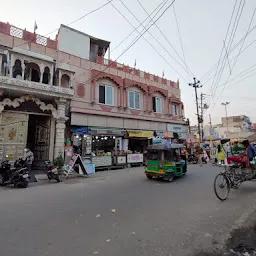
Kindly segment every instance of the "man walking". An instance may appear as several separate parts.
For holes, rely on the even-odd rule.
[[[25,148],[24,151],[24,155],[23,160],[24,160],[27,167],[28,167],[28,171],[30,175],[31,179],[31,182],[35,182],[37,181],[34,174],[32,174],[32,166],[34,159],[34,155],[32,151],[28,148]]]

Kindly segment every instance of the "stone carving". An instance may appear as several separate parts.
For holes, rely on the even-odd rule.
[[[56,93],[66,94],[68,96],[72,96],[74,95],[74,91],[73,89],[58,87],[60,86],[53,86],[45,84],[38,83],[29,81],[16,79],[15,78],[1,77],[0,75],[0,83],[2,83],[14,85],[26,88],[30,88],[39,90],[39,93],[41,89],[41,91],[45,91],[49,92],[46,94],[51,95],[51,92]],[[10,89],[9,85],[8,88]],[[2,86],[1,86],[2,88],[4,87]]]
[[[41,45],[46,46],[47,44],[47,38],[40,35],[36,35],[36,43],[37,43]]]
[[[20,29],[13,26],[11,26],[10,31],[10,35],[18,38],[23,38],[23,30]]]
[[[43,102],[39,100],[39,99],[32,96],[22,96],[22,97],[12,100],[8,98],[3,99],[2,103],[1,101],[0,104],[0,112],[2,112],[3,111],[5,106],[11,106],[15,108],[16,108],[21,105],[21,103],[25,102],[30,100],[36,103],[42,111],[51,111],[53,117],[56,118],[57,118],[57,111],[52,104],[47,104],[47,105]]]

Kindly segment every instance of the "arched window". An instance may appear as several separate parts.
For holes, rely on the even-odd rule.
[[[22,78],[22,69],[21,62],[18,58],[17,60],[16,58],[15,63],[13,67],[13,77],[16,78]]]
[[[70,78],[68,75],[64,74],[63,76],[62,74],[61,81],[61,87],[68,88],[69,88]]]
[[[36,82],[40,82],[40,70],[39,66],[35,63],[32,62],[28,63],[28,62],[24,64],[26,65],[25,72],[25,80],[33,81]]]
[[[47,84],[49,84],[50,80],[50,71],[49,67],[45,67],[43,75],[42,83]]]

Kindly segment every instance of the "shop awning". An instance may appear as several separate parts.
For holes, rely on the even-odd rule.
[[[132,130],[128,131],[129,138],[130,137],[137,137],[148,138],[152,138],[154,136],[154,132],[152,131],[130,131]]]
[[[119,136],[123,136],[127,133],[126,132],[124,129],[114,128],[110,128],[94,127],[89,127],[89,134],[94,135],[106,135]]]
[[[173,138],[174,137],[173,132],[168,132],[156,131],[155,133],[154,131],[154,136],[162,138]]]
[[[84,134],[88,134],[88,127],[86,126],[76,126],[78,127],[74,126],[71,128],[71,132],[73,133],[80,134],[78,135],[83,136]]]

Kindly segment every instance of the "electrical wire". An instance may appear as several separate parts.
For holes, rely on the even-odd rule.
[[[235,50],[243,41],[246,38],[256,29],[256,25],[255,25],[251,28],[253,29],[250,29],[247,35],[243,36],[229,52],[228,54],[229,54]],[[202,76],[201,81],[203,81],[206,77],[212,73],[219,63],[219,60],[215,65],[211,67],[209,71],[208,71]],[[225,59],[223,58],[226,58],[226,54],[222,59],[221,61]],[[207,82],[214,77],[212,76],[211,78],[207,80]]]
[[[212,77],[214,78],[211,86],[211,92],[213,87],[213,86],[215,82],[215,78],[216,78],[220,62],[221,62],[221,60],[224,49],[225,44],[223,44],[223,45],[220,56],[219,55],[219,59],[216,66],[217,66],[216,69],[215,75]],[[233,9],[229,23],[225,37],[224,42],[226,42],[229,32],[229,31],[233,18],[237,3],[237,0],[236,1],[234,5]],[[204,76],[203,78],[200,80],[203,80]]]
[[[220,95],[222,94],[225,89],[225,85],[229,83],[228,82],[230,78],[232,72],[237,62],[238,58],[240,55],[244,44],[246,39],[246,36],[245,39],[244,39],[237,55],[235,59],[234,63],[232,67],[231,72],[228,77],[225,83],[224,84],[224,88],[223,86],[221,93],[220,91]],[[247,35],[250,29],[253,19],[255,15],[256,8],[255,8],[249,24],[247,31],[245,35]]]
[[[155,20],[153,20],[153,23],[148,26],[140,35],[136,37],[132,43],[114,60],[116,61],[130,49],[145,33],[161,18],[166,12],[174,3],[177,0],[173,0],[164,10]],[[85,81],[80,83],[81,84],[86,84],[91,81],[98,77],[99,73],[100,74],[110,67],[111,63],[109,63],[103,70],[99,71],[96,75],[89,79]],[[153,18],[154,18],[163,7],[165,5],[163,5],[154,16]],[[163,4],[161,3],[156,9]],[[97,62],[94,66],[98,65]],[[84,71],[83,74],[85,73]]]
[[[180,30],[178,20],[175,8],[175,5],[173,5],[173,10],[175,18],[177,29],[179,37],[179,39],[180,43],[183,56],[184,62],[186,67],[186,71],[188,74],[188,69],[189,71],[187,64],[185,56],[184,48],[183,46]],[[190,71],[191,72],[193,77],[195,77],[193,73]],[[136,0],[138,1],[140,0]]]
[[[181,61],[182,61],[186,68],[186,70],[187,74],[189,70],[190,74],[188,75],[192,75],[194,78],[194,74],[193,73],[188,67],[185,60],[185,56],[183,61],[183,59],[182,59],[180,55],[173,46],[165,35],[162,31],[160,27],[156,24],[155,25],[155,26],[159,31],[169,45],[177,55]],[[145,7],[142,4],[140,0],[137,0],[137,1],[146,14],[149,16],[149,14]],[[174,5],[173,6],[174,8]]]
[[[245,4],[245,0],[241,0],[239,6],[235,20],[231,34],[231,36],[229,40],[228,46],[228,50],[229,52],[233,43],[238,26],[240,21],[241,17]],[[225,64],[228,58],[228,54],[227,57],[224,61],[223,67],[222,67],[217,80],[216,85],[214,89],[214,93],[212,94],[215,94],[217,88],[222,76],[223,72],[225,68]],[[241,8],[240,15],[239,13],[240,7],[242,3],[243,1],[243,4]],[[237,24],[236,22],[237,19]]]
[[[164,57],[147,39],[143,36],[143,38],[158,54],[176,73],[184,79],[184,78]],[[186,71],[180,64],[168,51],[150,31],[147,32],[158,42],[158,44],[164,49],[168,55],[174,59],[181,67],[182,68]],[[136,29],[139,34],[140,34],[140,32],[120,11],[113,3],[112,5],[119,14],[135,29]],[[123,5],[136,20],[140,23],[140,21],[130,10],[121,0],[120,1]],[[143,26],[144,28],[145,30],[145,26]]]
[[[112,53],[125,41],[141,26],[144,22],[148,20],[148,17],[142,21],[137,27],[136,29],[135,29],[118,44],[110,53]],[[154,17],[159,13],[164,6],[168,0],[163,0],[151,13],[150,15],[154,14]],[[79,77],[80,77],[84,75],[88,72],[88,69],[72,79],[71,81],[75,80]],[[89,69],[91,70],[99,64],[97,63],[96,63]],[[94,77],[91,78],[88,82],[96,78],[100,73],[99,71],[98,74]],[[111,63],[106,66],[106,69],[102,70],[104,71],[108,68],[109,68]],[[83,83],[86,84],[87,82],[87,81]],[[146,24],[148,25],[150,22]]]
[[[242,50],[240,54],[244,52],[251,46],[256,42],[256,39],[254,40],[248,45],[243,49],[243,52]],[[215,76],[213,76],[211,77],[205,82],[203,83],[205,84]],[[232,61],[237,57],[235,56],[234,58],[230,60],[230,63],[232,63]]]
[[[89,12],[85,14],[79,18],[67,24],[66,26],[69,26],[79,21],[93,13],[94,13],[103,8],[112,2],[114,0],[109,0],[108,2],[104,4]],[[18,45],[14,45],[13,47],[19,47],[26,44],[30,42],[32,42],[32,40],[30,40]],[[56,29],[44,35],[44,37],[46,37],[51,34],[59,30],[59,28]]]

